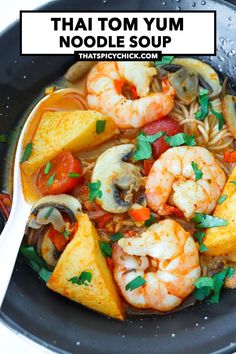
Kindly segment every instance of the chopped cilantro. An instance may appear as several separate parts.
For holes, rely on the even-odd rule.
[[[203,299],[208,298],[208,302],[212,304],[214,303],[218,303],[219,301],[220,292],[225,282],[226,278],[232,276],[234,272],[234,268],[229,267],[216,274],[215,274],[211,277],[200,277],[194,284],[196,288],[193,294],[194,297],[198,300],[205,300]]]
[[[29,157],[32,151],[33,145],[33,143],[31,143],[27,144],[27,145],[24,152],[23,156],[21,160],[21,164],[22,163],[28,160]]]
[[[124,237],[123,233],[119,232],[116,233],[111,235],[111,240],[114,242],[119,240]]]
[[[88,286],[92,279],[92,275],[91,272],[89,272],[83,271],[79,276],[75,276],[69,279],[69,280],[72,284],[83,285]]]
[[[172,136],[165,136],[164,139],[167,144],[172,147],[176,147],[185,144],[183,145],[191,146],[195,146],[196,144],[196,143],[195,139],[193,135],[189,135],[185,133],[179,133]]]
[[[47,163],[44,170],[44,174],[48,174],[50,171],[51,167],[51,163],[49,162],[47,162]]]
[[[71,172],[68,174],[69,178],[79,178],[81,175],[79,173],[75,173]]]
[[[161,131],[153,135],[147,135],[143,132],[141,130],[138,134],[137,139],[137,147],[135,153],[134,151],[134,156],[133,156],[136,161],[148,159],[152,156],[152,152],[151,143],[155,142],[158,139],[165,133]]]
[[[215,217],[207,214],[197,213],[195,213],[195,215],[192,219],[193,222],[196,223],[196,227],[199,228],[204,228],[219,227],[228,225],[228,221],[224,219]]]
[[[51,214],[54,208],[55,207],[51,207],[47,208],[47,210],[44,216],[44,219],[48,219],[48,218]]]
[[[208,248],[204,245],[203,240],[205,236],[205,232],[201,231],[196,231],[193,235],[196,240],[197,238],[197,240],[199,244],[199,248],[200,252],[203,252],[208,251]]]
[[[48,185],[46,186],[49,186],[53,184],[55,177],[55,172],[54,174],[50,176],[46,184]]]
[[[112,253],[112,249],[109,243],[108,242],[104,242],[100,240],[99,241],[99,245],[102,252],[105,258],[106,257],[111,257]]]
[[[193,160],[191,164],[191,165],[193,169],[195,176],[195,180],[197,181],[201,179],[203,175],[202,171],[198,169],[198,167],[197,162],[196,164]]]
[[[220,205],[221,204],[227,199],[227,195],[223,195],[218,199],[217,203]]]
[[[156,61],[154,62],[155,66],[160,66],[164,65],[169,64],[174,60],[174,56],[162,56],[162,59],[160,61]]]
[[[90,201],[94,201],[96,197],[97,198],[101,198],[102,196],[102,191],[100,189],[101,185],[101,181],[99,180],[96,182],[90,182],[88,183],[89,193],[89,199]]]
[[[157,218],[152,214],[150,214],[150,218],[149,219],[145,221],[144,225],[146,226],[144,227],[148,227],[157,222]]]
[[[231,181],[228,183],[230,183],[234,185],[236,185],[236,181]]]
[[[146,281],[142,276],[138,276],[135,278],[127,284],[126,283],[125,289],[128,290],[132,291],[133,290],[140,287],[145,284],[146,284]]]
[[[46,263],[43,258],[39,257],[34,247],[32,246],[21,246],[20,251],[20,252],[24,257],[27,262],[38,274],[40,278],[46,282],[48,281],[52,273],[52,271],[51,271],[46,268]]]
[[[97,120],[96,125],[96,132],[98,135],[102,133],[103,132],[104,132],[106,124],[106,120]]]

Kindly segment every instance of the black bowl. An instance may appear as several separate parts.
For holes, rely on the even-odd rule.
[[[47,289],[39,280],[36,274],[18,258],[6,297],[0,314],[0,318],[3,322],[32,339],[58,352],[109,354],[116,353],[136,354],[173,353],[207,353],[217,351],[217,353],[230,353],[235,349],[236,305],[235,291],[224,291],[219,305],[200,304],[170,315],[160,316],[132,316],[123,323],[108,319],[60,296]],[[59,78],[73,61],[73,57],[58,56],[19,56],[19,24],[16,23],[1,35],[0,42],[0,107],[1,133],[17,133],[29,107],[37,96],[43,93],[44,88]],[[230,77],[231,85],[236,85],[235,48],[236,6],[231,3],[223,1],[171,0],[166,1],[152,0],[109,0],[105,1],[81,0],[64,0],[53,2],[44,7],[45,10],[100,10],[104,11],[121,10],[217,10],[218,17],[217,24],[217,57],[211,57],[205,58],[210,64]],[[1,174],[1,187],[9,189],[10,166],[13,155],[13,148],[0,143],[0,156],[5,172]]]

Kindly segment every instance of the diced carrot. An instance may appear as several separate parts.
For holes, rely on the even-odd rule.
[[[150,219],[150,209],[146,207],[142,207],[144,208],[131,209],[129,212],[130,215],[134,220],[139,221],[145,221],[149,219]]]
[[[226,152],[224,155],[224,161],[230,163],[235,163],[236,161],[236,150],[233,151],[229,152]]]
[[[66,239],[64,235],[56,230],[52,227],[51,227],[49,231],[49,237],[58,251],[61,252],[63,251],[67,244],[69,240],[70,239]]]

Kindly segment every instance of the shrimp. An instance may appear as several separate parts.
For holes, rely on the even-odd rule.
[[[171,148],[161,155],[161,156],[154,164],[147,178],[146,187],[146,195],[148,206],[161,215],[168,215],[168,210],[169,204],[178,208],[184,215],[187,220],[191,219],[196,212],[207,213],[211,213],[215,208],[217,201],[226,182],[226,177],[224,172],[218,164],[213,155],[205,148],[196,146],[196,147],[183,146]],[[195,176],[194,168],[200,170],[198,180]]]
[[[153,309],[164,312],[171,310],[180,304],[194,289],[194,282],[200,277],[201,272],[198,249],[194,241],[189,232],[185,231],[176,221],[169,219],[165,219],[151,226],[138,237],[122,238],[118,242],[113,248],[112,254],[114,278],[127,302],[135,307]],[[147,283],[133,290],[127,290],[127,285],[140,275]]]
[[[90,108],[106,114],[111,117],[119,128],[125,129],[134,127],[137,128],[144,126],[148,123],[161,118],[168,114],[174,107],[174,101],[175,89],[171,86],[166,77],[162,82],[163,92],[154,93],[150,93],[150,84],[154,75],[156,75],[156,69],[150,66],[150,62],[100,62],[91,69],[87,79],[87,89],[88,93],[87,100]],[[133,100],[126,98],[122,93],[122,88],[125,82],[132,85],[136,88],[138,98]]]

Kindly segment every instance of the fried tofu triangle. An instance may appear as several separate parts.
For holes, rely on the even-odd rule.
[[[228,223],[228,225],[221,227],[215,227],[207,229],[206,234],[204,241],[205,246],[208,248],[208,253],[211,255],[225,255],[229,253],[236,252],[236,168],[235,166],[222,192],[223,202],[217,205],[213,215],[216,217],[225,219]]]
[[[96,230],[86,214],[79,213],[77,217],[78,221],[78,229],[73,239],[68,245],[62,254],[47,284],[49,288],[72,300],[77,302],[91,309],[99,312],[103,314],[120,320],[124,320],[124,311],[123,306],[107,263],[99,247],[99,238]],[[82,272],[84,274],[89,274],[89,281],[81,282],[74,282],[69,279],[81,276]]]
[[[98,145],[111,138],[116,132],[116,127],[112,120],[100,113],[92,110],[82,111],[77,110],[75,111],[49,112],[44,112],[32,141],[32,151],[28,159],[21,165],[23,171],[28,175],[30,175],[47,162],[63,151],[78,152],[84,149]],[[104,121],[105,125],[104,130],[99,134],[96,133],[97,121]]]

